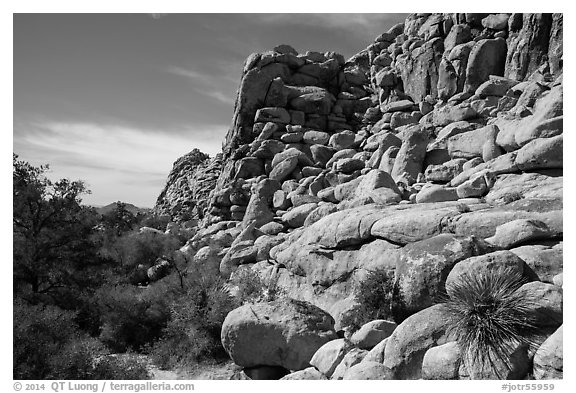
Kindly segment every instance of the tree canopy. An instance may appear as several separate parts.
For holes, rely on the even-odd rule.
[[[97,215],[92,208],[81,205],[81,197],[89,192],[83,182],[64,179],[53,181],[46,176],[49,167],[45,165],[37,167],[18,159],[18,155],[13,154],[13,226],[14,248],[13,254],[15,290],[37,294],[48,294],[52,291],[71,285],[77,278],[74,272],[84,264],[89,264],[93,255],[91,235],[97,222]]]

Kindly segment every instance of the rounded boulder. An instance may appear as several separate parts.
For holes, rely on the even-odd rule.
[[[230,312],[223,323],[221,334],[222,345],[234,362],[241,367],[270,366],[280,366],[290,370],[301,370],[310,366],[310,360],[316,351],[324,344],[329,341],[337,338],[334,328],[334,320],[330,315],[319,308],[307,302],[286,298],[275,300],[275,301],[244,305]]]

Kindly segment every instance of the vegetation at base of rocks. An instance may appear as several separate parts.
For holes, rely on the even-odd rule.
[[[457,338],[466,368],[470,370],[490,370],[500,379],[504,378],[503,372],[511,370],[510,357],[519,346],[533,346],[537,331],[533,311],[533,300],[527,292],[517,291],[525,281],[517,271],[505,268],[488,271],[484,274],[464,274],[447,286],[448,297],[445,303],[447,312],[449,332]]]
[[[240,267],[233,275],[231,278],[231,284],[237,288],[235,294],[236,298],[240,304],[251,302],[272,301],[277,299],[285,295],[285,291],[277,284],[278,277],[277,275],[273,275],[268,282],[261,277],[259,273],[248,267]]]
[[[54,182],[47,177],[48,166],[35,167],[13,155],[13,225],[14,339],[13,354],[15,379],[144,379],[149,377],[144,364],[129,354],[150,352],[155,359],[163,351],[170,356],[164,364],[189,363],[203,358],[220,357],[224,354],[219,338],[220,327],[227,313],[237,305],[237,301],[225,290],[217,274],[194,270],[186,271],[186,258],[178,250],[190,235],[177,230],[165,233],[166,225],[164,218],[148,214],[133,214],[120,202],[104,214],[82,204],[82,196],[89,192],[81,181],[60,180]],[[162,280],[154,282],[149,276],[149,269],[160,261],[167,262],[168,268]],[[139,231],[143,224],[156,229]],[[124,353],[128,356],[117,356],[112,353]]]
[[[345,314],[341,321],[341,325],[352,331],[358,330],[363,324],[376,319],[382,319],[395,320],[395,305],[398,301],[398,296],[394,284],[394,271],[383,269],[378,269],[368,273],[366,277],[355,287],[354,298],[357,304],[353,309]]]
[[[209,275],[199,270],[187,275],[185,283],[186,290],[182,295],[173,299],[169,305],[170,318],[159,339],[147,349],[156,364],[163,369],[178,366],[190,366],[202,360],[211,359],[223,359],[227,357],[220,340],[220,333],[223,321],[228,313],[238,306],[238,302],[229,292],[225,285],[224,280],[217,276]]]
[[[14,302],[14,313],[13,317],[14,329],[13,335],[14,345],[13,358],[14,366],[13,375],[14,379],[148,379],[148,374],[145,367],[134,359],[120,362],[107,358],[109,352],[103,344],[80,329],[75,320],[75,312],[63,310],[59,307],[48,305],[30,305],[26,301],[17,298]],[[96,361],[98,357],[106,360]]]

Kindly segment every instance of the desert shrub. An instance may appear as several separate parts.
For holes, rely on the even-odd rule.
[[[157,365],[165,368],[177,365],[192,365],[201,360],[225,358],[226,354],[221,344],[220,335],[222,324],[227,314],[235,308],[238,304],[228,291],[223,280],[218,276],[203,274],[199,271],[187,275],[185,285],[187,289],[184,295],[174,300],[170,306],[170,320],[162,333],[162,337],[149,349],[150,354]]]
[[[14,379],[43,379],[52,373],[52,368],[48,360],[73,337],[77,334],[74,322],[74,313],[51,306],[29,305],[23,301],[17,299],[14,303],[13,324],[13,351]]]
[[[515,201],[517,201],[523,199],[523,194],[517,191],[513,191],[504,195],[502,198],[504,204],[509,204]]]
[[[526,293],[518,290],[525,280],[517,271],[507,268],[487,271],[483,274],[463,274],[455,281],[447,285],[448,298],[445,303],[448,319],[449,332],[457,338],[464,362],[468,370],[491,370],[498,378],[502,378],[502,365],[505,370],[511,370],[510,356],[521,345],[533,346],[536,332],[533,313],[533,299]]]
[[[107,354],[106,348],[96,339],[88,336],[79,329],[75,321],[76,316],[74,312],[63,310],[57,307],[48,305],[30,305],[20,300],[16,300],[14,304],[13,357],[13,379],[66,379],[70,380],[93,379],[127,379],[134,374],[134,366],[128,363],[122,363],[112,364],[104,368],[97,366],[96,359]],[[138,376],[145,377],[141,372]]]
[[[165,215],[155,214],[150,212],[140,216],[140,226],[154,228],[165,232],[167,226],[171,219],[169,215]]]
[[[277,284],[278,275],[272,276],[268,283],[261,277],[259,273],[247,266],[241,266],[238,270],[234,272],[231,278],[231,284],[236,287],[235,297],[240,304],[251,302],[272,301],[285,295],[285,291]]]
[[[161,291],[150,291],[146,288],[141,288],[128,285],[121,285],[111,286],[105,285],[96,292],[94,300],[98,306],[101,330],[99,339],[115,352],[124,352],[130,349],[138,351],[145,345],[152,342],[159,337],[169,318],[165,293]]]
[[[183,245],[177,238],[170,235],[146,232],[143,233],[137,232],[129,235],[121,239],[120,257],[123,265],[134,266],[140,264],[148,267],[154,264],[155,260],[164,255],[168,255]]]
[[[368,273],[366,277],[356,286],[354,296],[357,306],[343,316],[341,323],[342,326],[354,331],[367,322],[377,319],[395,319],[393,312],[397,297],[394,286],[394,271],[383,269],[378,269]]]
[[[141,233],[137,231],[126,234],[104,244],[100,251],[100,255],[104,258],[112,260],[121,267],[122,271],[121,276],[126,277],[125,281],[134,285],[147,283],[146,269],[154,265],[158,258],[166,257],[170,257],[184,244],[181,240],[174,236],[165,234],[146,232]]]

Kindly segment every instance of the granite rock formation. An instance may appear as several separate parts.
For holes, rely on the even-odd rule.
[[[368,47],[347,60],[333,52],[308,52],[301,54],[287,44],[249,56],[245,63],[230,129],[224,141],[222,154],[211,161],[198,152],[177,161],[156,207],[174,216],[186,214],[203,219],[198,231],[182,250],[193,263],[205,264],[229,278],[241,265],[282,287],[288,296],[314,305],[329,313],[339,327],[342,316],[352,306],[356,286],[371,270],[389,269],[404,300],[398,312],[404,320],[392,334],[369,346],[330,341],[312,359],[312,371],[302,362],[296,375],[283,379],[331,378],[341,364],[337,378],[469,378],[447,335],[440,306],[434,304],[437,296],[445,291],[446,282],[462,272],[480,272],[493,266],[513,267],[528,281],[541,282],[561,306],[563,231],[563,18],[562,14],[438,14],[420,13],[380,35]],[[558,333],[544,344],[534,364],[536,378],[561,375],[558,359],[542,353],[562,339]],[[518,370],[527,375],[532,359],[528,357]],[[444,369],[436,362],[449,358]],[[563,323],[556,319],[554,330]]]

